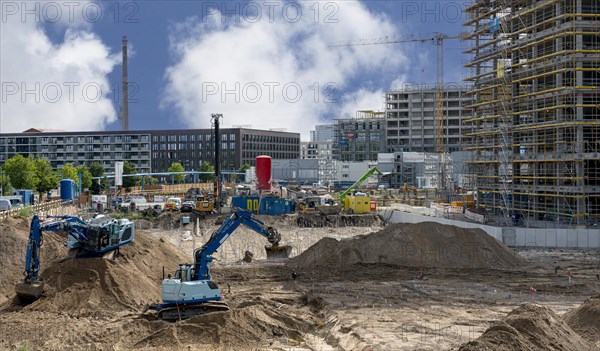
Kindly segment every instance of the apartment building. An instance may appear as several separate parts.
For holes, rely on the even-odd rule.
[[[113,172],[115,161],[131,161],[140,172],[165,172],[173,162],[180,162],[186,170],[197,170],[203,161],[207,161],[213,163],[214,159],[214,142],[211,129],[123,131],[78,132],[50,131],[39,129],[30,129],[22,133],[12,133],[0,134],[0,164],[18,153],[26,157],[31,155],[48,160],[54,169],[59,169],[68,163],[87,166],[94,161],[100,161],[108,172]],[[285,159],[297,159],[300,155],[300,134],[296,133],[238,128],[223,128],[221,132],[220,148],[223,170],[237,170],[245,163],[255,166],[255,157],[259,155],[268,155],[274,158]]]
[[[436,142],[436,88],[423,85],[410,85],[401,90],[390,91],[386,92],[386,109],[385,113],[386,143],[388,152],[426,152],[431,153],[438,152],[438,146]],[[444,121],[443,139],[444,143],[443,148],[445,152],[449,153],[461,150],[463,143],[464,121],[471,117],[471,108],[473,95],[467,94],[468,88],[463,84],[449,84],[444,87],[443,115]]]
[[[377,161],[377,154],[385,151],[385,123],[384,112],[368,111],[357,111],[355,118],[351,118],[337,119],[334,128],[334,132],[333,157],[338,160],[346,162],[354,162]]]

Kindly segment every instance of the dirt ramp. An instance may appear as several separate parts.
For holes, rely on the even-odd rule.
[[[512,269],[520,266],[523,259],[503,244],[499,242],[480,229],[468,229],[428,222],[415,224],[397,224],[391,225],[378,232],[339,241],[331,238],[323,238],[303,253],[290,260],[290,265],[306,269],[314,267],[326,267],[330,269],[344,269],[356,264],[383,264],[418,267],[477,268]]]
[[[40,274],[46,283],[45,296],[25,307],[25,309],[50,312],[67,312],[79,315],[93,315],[99,312],[114,312],[126,310],[137,311],[144,305],[154,302],[159,302],[161,298],[160,290],[163,266],[169,271],[175,269],[179,263],[189,261],[189,258],[171,244],[161,239],[157,239],[144,232],[137,232],[134,244],[125,246],[121,248],[122,255],[114,260],[99,258],[75,259],[67,259],[51,264]]]
[[[458,351],[507,351],[520,350],[524,351],[551,350],[578,351],[597,350],[594,346],[579,335],[572,329],[557,315],[547,307],[530,304],[526,304],[518,307],[509,313],[507,317],[486,330],[479,338],[462,346]]]
[[[593,342],[600,348],[600,295],[597,295],[588,299],[580,306],[566,313],[563,318],[568,325],[587,340]]]

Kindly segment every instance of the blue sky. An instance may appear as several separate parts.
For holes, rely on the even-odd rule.
[[[127,35],[130,45],[129,73],[130,87],[130,129],[168,129],[207,126],[210,113],[225,113],[225,125],[250,125],[257,128],[277,128],[303,132],[303,138],[314,124],[353,113],[357,109],[383,109],[383,91],[407,83],[434,83],[436,70],[434,45],[429,43],[330,48],[329,44],[388,36],[427,37],[436,31],[453,35],[466,31],[462,25],[464,1],[268,1],[247,2],[189,1],[77,2],[77,6],[56,2],[62,10],[40,3],[37,8],[39,23],[34,15],[22,15],[27,11],[36,11],[35,5],[23,10],[22,3],[2,0],[2,62],[3,104],[0,117],[0,132],[19,131],[26,125],[69,130],[92,129],[118,130],[119,96],[121,68],[120,61],[121,37]],[[103,99],[88,106],[77,101],[57,102],[48,97],[48,81],[55,82],[66,91],[64,81],[74,80],[83,84],[90,79],[102,86]],[[464,41],[450,40],[445,43],[445,82],[457,82],[464,74]],[[35,93],[23,95],[23,84],[30,88],[35,82],[41,82],[41,101],[35,101]],[[31,50],[32,36],[40,40],[42,50]],[[25,72],[13,69],[28,62],[35,68]],[[12,33],[27,33],[22,41]]]

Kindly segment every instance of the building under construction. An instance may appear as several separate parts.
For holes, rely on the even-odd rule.
[[[594,0],[478,0],[467,7],[470,46],[466,53],[472,55],[467,65],[470,73],[466,80],[474,84],[473,117],[467,121],[471,127],[467,134],[469,141],[465,148],[474,152],[468,164],[478,189],[478,203],[501,222],[530,226],[570,226],[599,225],[600,219],[600,1]]]

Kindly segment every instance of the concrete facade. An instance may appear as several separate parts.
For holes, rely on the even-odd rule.
[[[436,138],[436,125],[435,121],[436,109],[436,91],[434,87],[415,85],[407,86],[402,90],[390,91],[386,92],[386,109],[385,113],[386,127],[386,143],[388,152],[427,152],[432,153],[437,151]],[[444,150],[449,153],[461,150],[463,142],[463,121],[471,117],[471,110],[466,107],[472,105],[473,97],[467,93],[468,89],[462,85],[457,84],[444,87]]]
[[[344,162],[352,162],[377,161],[377,154],[385,151],[385,121],[383,112],[367,111],[358,111],[355,118],[337,119],[334,132],[334,158]]]

